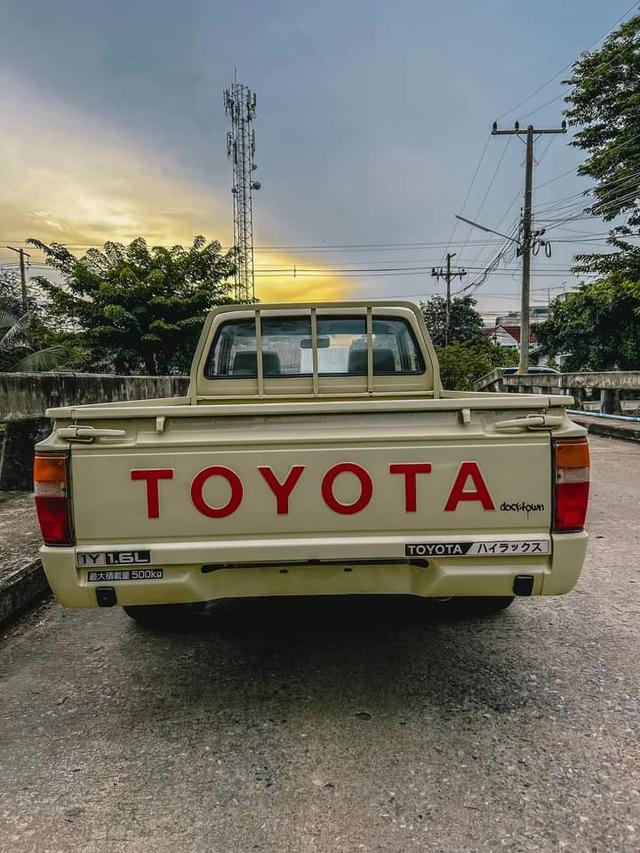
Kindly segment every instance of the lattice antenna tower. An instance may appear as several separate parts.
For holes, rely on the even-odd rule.
[[[237,268],[235,278],[235,298],[240,301],[255,302],[253,230],[253,191],[260,189],[261,183],[253,178],[253,174],[257,168],[255,161],[255,132],[253,126],[256,110],[256,95],[246,86],[235,82],[224,93],[225,112],[230,116],[231,128],[227,134],[227,156],[231,160],[233,169],[233,187],[234,245],[237,252]]]

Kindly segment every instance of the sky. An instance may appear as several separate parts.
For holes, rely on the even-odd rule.
[[[142,234],[152,244],[188,242],[197,234],[232,244],[231,167],[226,157],[225,138],[228,125],[221,94],[235,74],[257,93],[256,158],[262,188],[255,196],[256,291],[259,299],[285,301],[348,298],[424,298],[443,291],[444,284],[430,274],[449,250],[468,275],[454,282],[454,291],[477,280],[500,247],[501,239],[455,222],[456,213],[508,233],[519,217],[525,147],[517,137],[490,137],[491,122],[557,127],[562,119],[562,70],[584,49],[595,43],[630,9],[630,0],[481,0],[340,0],[238,0],[232,3],[209,0],[109,0],[0,0],[0,264],[16,263],[6,244],[21,245],[27,237],[60,241],[79,253],[108,239],[127,240]],[[574,174],[581,157],[566,135],[541,137],[536,144],[534,208],[540,226],[551,208],[589,185]],[[534,261],[533,300],[541,304],[578,281],[569,272],[573,253],[587,248],[576,241],[605,230],[597,220],[553,228],[552,258],[539,254]],[[508,254],[472,293],[488,318],[518,307],[519,261]],[[41,274],[41,257],[33,252],[31,274]]]

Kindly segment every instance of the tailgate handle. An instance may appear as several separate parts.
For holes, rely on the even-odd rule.
[[[126,431],[119,429],[97,428],[90,426],[75,426],[71,427],[57,429],[57,437],[71,441],[90,443],[96,438],[105,437],[119,437],[126,436]]]
[[[538,430],[554,429],[562,426],[564,422],[563,416],[541,414],[539,415],[526,415],[528,416],[497,422],[494,427],[498,431],[506,431],[519,429]]]

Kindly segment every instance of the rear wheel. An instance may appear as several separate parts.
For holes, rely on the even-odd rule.
[[[480,617],[493,615],[510,606],[514,600],[514,596],[481,596],[477,597],[460,597],[451,599],[446,603],[451,611],[464,616],[475,617]]]
[[[187,626],[192,621],[196,614],[196,608],[188,604],[166,604],[164,605],[146,605],[126,606],[122,607],[126,614],[140,625],[146,628],[163,629]]]

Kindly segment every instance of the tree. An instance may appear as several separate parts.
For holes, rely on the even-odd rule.
[[[65,352],[64,347],[57,345],[42,348],[39,341],[41,334],[38,324],[33,312],[27,312],[21,315],[13,314],[0,308],[0,372],[43,371],[55,370],[65,363]]]
[[[79,259],[57,242],[49,245],[32,238],[29,242],[45,254],[46,262],[63,278],[61,283],[42,277],[36,280],[49,297],[49,313],[59,321],[62,330],[58,340],[84,351],[84,366],[126,373],[144,372],[153,375],[188,371],[206,312],[214,306],[231,302],[229,278],[235,270],[234,252],[223,254],[219,242],[208,243],[199,235],[188,249],[178,245],[169,249],[161,247],[149,248],[144,238],[137,238],[127,246],[107,241],[102,250],[92,249]]]
[[[437,350],[440,367],[441,380],[444,388],[451,390],[473,390],[476,381],[496,368],[513,364],[516,357],[513,350],[497,346],[487,340],[481,347],[466,347],[459,343],[455,342]]]
[[[0,310],[16,316],[23,313],[22,294],[20,281],[16,272],[12,269],[0,267]],[[27,308],[32,311],[37,308],[37,303],[32,294],[28,295]]]
[[[0,372],[17,371],[45,371],[58,368],[66,363],[66,354],[62,346],[47,346],[47,330],[42,320],[37,302],[32,294],[28,298],[28,311],[23,311],[21,286],[17,274],[12,270],[0,267]]]
[[[586,212],[610,222],[626,216],[626,222],[612,225],[608,243],[615,250],[609,253],[580,254],[576,257],[578,270],[604,274],[617,273],[633,280],[640,280],[640,248],[631,245],[623,238],[640,233],[640,138],[637,131],[640,125],[640,14],[622,25],[606,39],[599,50],[584,53],[574,64],[572,76],[564,82],[572,86],[566,112],[570,124],[580,126],[571,145],[589,152],[577,173],[595,179],[593,204],[586,208]]]
[[[434,296],[425,303],[421,303],[421,310],[436,350],[440,366],[441,379],[444,387],[451,390],[472,390],[475,381],[498,366],[504,366],[514,361],[513,352],[495,345],[482,332],[484,324],[482,317],[475,308],[476,302],[471,296],[453,298],[451,305],[448,345],[445,345],[446,337],[446,299],[441,296]]]
[[[592,283],[582,284],[578,291],[569,294],[563,299],[555,299],[551,304],[548,320],[537,327],[539,340],[544,351],[552,355],[561,354],[567,355],[565,365],[570,370],[637,369],[640,365],[640,281],[630,281],[617,273]]]
[[[451,304],[448,343],[458,342],[466,346],[479,345],[483,339],[482,330],[484,324],[481,314],[475,309],[476,301],[470,296],[452,298]],[[446,299],[442,296],[433,296],[427,302],[423,302],[420,306],[429,332],[435,347],[445,346],[447,339],[446,308]]]

